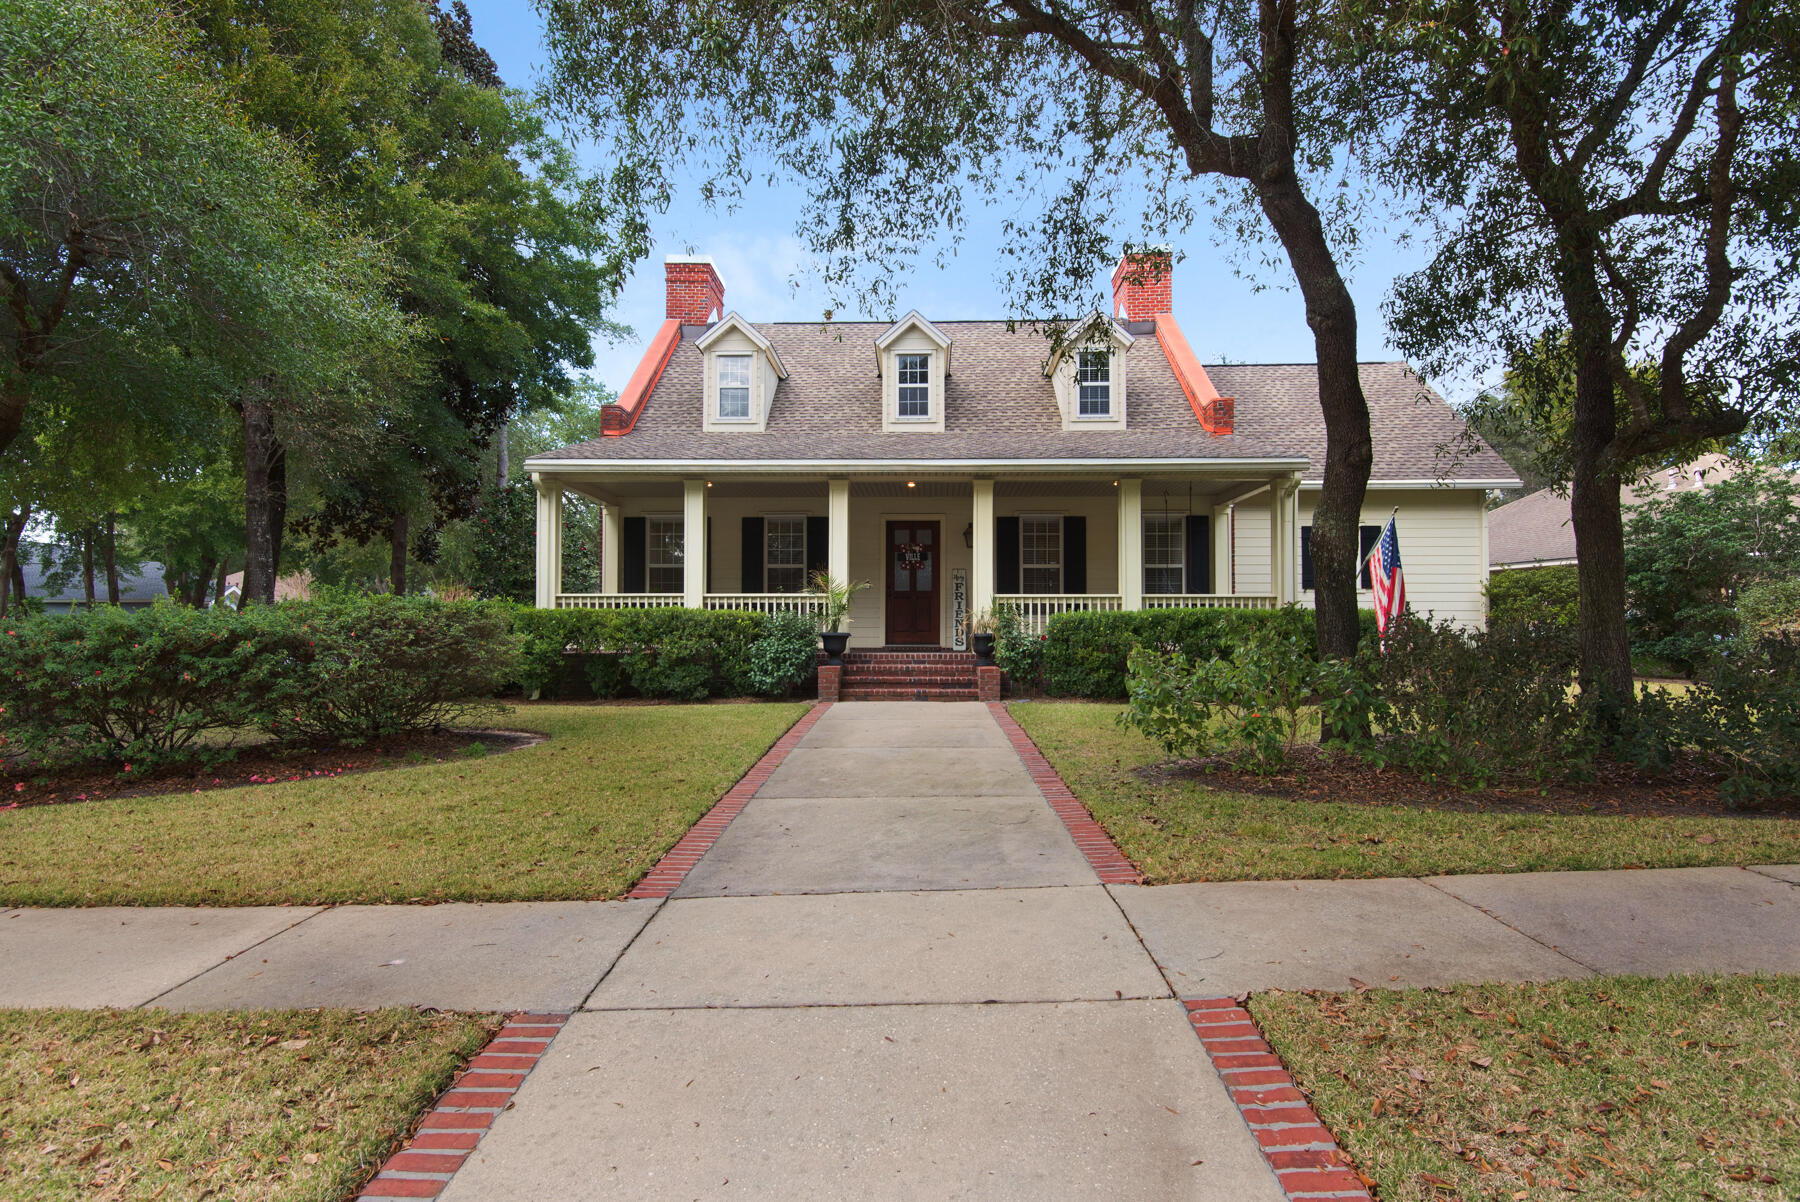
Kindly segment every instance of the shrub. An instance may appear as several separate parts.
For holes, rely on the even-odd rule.
[[[1145,646],[1183,654],[1191,664],[1218,657],[1229,658],[1260,629],[1273,626],[1286,639],[1308,648],[1314,647],[1314,618],[1311,610],[1290,606],[1280,610],[1178,609],[1063,614],[1051,619],[1041,641],[1039,682],[1046,693],[1109,700],[1127,696],[1128,657],[1134,648]],[[1373,615],[1364,613],[1364,639],[1373,639]]]
[[[1741,625],[1749,633],[1800,633],[1800,576],[1761,583],[1744,589],[1738,597],[1738,612]]]
[[[1540,779],[1581,774],[1596,758],[1590,725],[1571,689],[1578,655],[1574,630],[1549,623],[1504,623],[1473,631],[1411,615],[1389,631],[1385,652],[1370,661],[1374,673],[1373,734],[1351,743],[1351,751],[1376,763],[1396,762],[1429,777],[1440,776],[1482,784],[1518,771]]]
[[[1779,634],[1736,640],[1725,651],[1701,666],[1700,678],[1685,691],[1644,688],[1638,698],[1634,744],[1640,763],[1658,767],[1683,750],[1695,755],[1722,776],[1720,795],[1732,807],[1749,807],[1800,795],[1800,634]]]
[[[1026,627],[1016,607],[1002,604],[994,610],[995,662],[1017,684],[1036,688],[1040,686],[1043,639]]]
[[[1492,573],[1486,588],[1489,624],[1500,625],[1519,622],[1544,622],[1573,628],[1578,622],[1579,588],[1577,568],[1572,564],[1543,567],[1514,569]]]
[[[407,731],[439,728],[499,709],[489,698],[514,672],[518,644],[502,611],[478,602],[441,602],[419,597],[344,594],[247,613],[254,625],[281,626],[287,657],[300,674],[305,687],[288,690],[264,722],[269,731],[282,739],[325,739],[354,742]]]
[[[1322,693],[1338,693],[1358,670],[1354,663],[1316,661],[1311,644],[1277,623],[1258,624],[1228,658],[1190,659],[1185,653],[1140,646],[1129,653],[1129,708],[1120,715],[1121,724],[1141,730],[1174,756],[1197,757],[1222,752],[1235,755],[1251,770],[1266,774],[1284,767],[1300,735],[1302,710]]]
[[[751,689],[760,696],[780,696],[809,676],[817,666],[818,636],[815,622],[798,614],[778,614],[769,619],[762,634],[753,646],[748,675]]]
[[[0,632],[0,677],[7,681],[0,716],[0,751],[34,765],[105,762],[137,770],[187,758],[218,759],[230,754],[225,746],[200,742],[204,734],[254,725],[267,715],[266,704],[282,687],[285,665],[264,643],[264,629],[227,610],[197,610],[165,603],[134,611],[102,606],[65,615],[16,618]]]

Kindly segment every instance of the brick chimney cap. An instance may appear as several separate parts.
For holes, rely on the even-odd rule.
[[[671,254],[664,257],[665,264],[700,264],[713,265],[713,258],[709,255],[683,255]]]

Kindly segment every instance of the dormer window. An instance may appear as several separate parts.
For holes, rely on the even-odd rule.
[[[745,354],[721,354],[716,357],[718,368],[718,417],[722,420],[751,420],[751,406],[752,356]]]
[[[931,416],[930,401],[930,354],[901,354],[897,356],[898,416],[902,419],[929,420]]]
[[[1081,350],[1078,355],[1077,375],[1078,391],[1078,416],[1082,418],[1112,418],[1112,354],[1110,350]]]

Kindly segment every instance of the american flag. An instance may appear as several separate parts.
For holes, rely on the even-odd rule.
[[[1405,588],[1395,518],[1391,516],[1369,557],[1369,566],[1378,631],[1384,641],[1386,632],[1405,607]]]

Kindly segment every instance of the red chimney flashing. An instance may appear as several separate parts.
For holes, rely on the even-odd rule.
[[[1235,398],[1221,396],[1192,351],[1172,315],[1164,313],[1155,317],[1155,331],[1160,345],[1200,424],[1212,435],[1229,435],[1234,431]]]
[[[1172,254],[1166,247],[1126,253],[1113,272],[1114,316],[1129,321],[1149,321],[1172,311]]]
[[[685,324],[707,325],[724,315],[724,285],[709,259],[670,256],[665,262],[666,298],[665,318]]]

